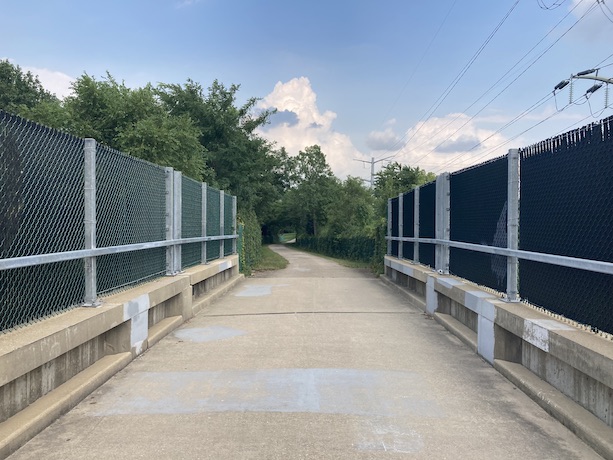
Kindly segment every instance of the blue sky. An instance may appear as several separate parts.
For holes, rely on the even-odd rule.
[[[369,170],[359,160],[388,158],[436,172],[451,171],[535,142],[613,114],[605,105],[604,87],[587,99],[583,96],[593,82],[579,80],[574,85],[574,103],[569,105],[569,86],[551,98],[553,87],[571,74],[599,65],[601,76],[613,77],[613,6],[593,0],[442,0],[435,2],[400,0],[324,0],[298,1],[262,0],[134,0],[95,2],[68,0],[0,0],[3,29],[0,39],[0,56],[38,75],[48,88],[61,96],[68,94],[70,81],[86,72],[100,78],[108,72],[131,87],[151,82],[182,83],[189,77],[207,87],[215,78],[225,84],[240,83],[239,103],[251,97],[262,98],[260,108],[277,108],[280,112],[261,133],[293,154],[311,144],[320,144],[336,174],[342,177],[348,174],[369,178]],[[516,121],[512,121],[537,103],[542,104]]]

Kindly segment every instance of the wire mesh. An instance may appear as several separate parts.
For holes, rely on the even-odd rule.
[[[436,182],[431,182],[420,187],[419,202],[419,237],[424,238],[435,238],[436,226]],[[419,250],[419,263],[435,268],[435,245],[427,243],[420,243]]]
[[[602,121],[570,132],[520,151],[521,185],[520,214],[520,249],[609,262],[613,262],[613,213],[610,206],[613,199],[613,137],[612,132],[613,116]],[[521,260],[519,271],[521,297],[534,304],[609,333],[613,333],[613,276]]]
[[[414,205],[415,195],[414,190],[403,194],[403,237],[414,237]],[[414,243],[410,242],[403,242],[403,258],[408,259],[413,259],[414,251],[413,253]]]
[[[83,223],[84,217],[83,195],[83,140],[33,123],[0,110],[0,258],[9,258],[84,249]],[[0,271],[0,331],[67,309],[82,301],[84,288],[81,279],[83,270],[81,262],[65,262],[41,267],[30,267]]]
[[[182,238],[202,237],[202,192],[201,183],[184,176],[182,178]],[[202,243],[189,243],[181,245],[181,254],[182,268],[190,267],[199,264],[202,259]]]
[[[96,156],[96,180],[97,246],[102,247],[123,245],[164,240],[166,236],[166,173],[164,168],[129,156],[108,147],[98,144]],[[155,248],[138,251],[101,256],[97,258],[98,282],[98,294],[106,294],[166,273],[166,248]]]
[[[398,197],[396,197],[391,199],[391,237],[399,237],[399,230],[398,226],[399,218],[399,201]],[[398,252],[399,246],[398,241],[391,241],[391,255],[398,258]]]
[[[206,222],[207,236],[216,236],[220,234],[220,191],[212,188],[208,188],[207,193],[207,211]],[[219,258],[220,252],[220,244],[219,240],[207,242],[207,261],[210,261]]]
[[[230,235],[234,234],[233,209],[233,197],[230,195],[224,194],[224,235]],[[228,239],[224,241],[224,256],[227,256],[233,253],[233,240]]]
[[[452,174],[450,178],[450,239],[455,241],[500,247],[507,247],[507,188],[508,176],[507,155]],[[450,272],[478,284],[502,291],[506,291],[506,257],[455,248],[450,248]]]

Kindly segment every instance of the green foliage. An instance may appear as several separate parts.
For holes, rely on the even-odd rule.
[[[436,175],[426,171],[418,167],[412,167],[395,162],[391,162],[375,175],[374,184],[374,192],[375,196],[380,202],[384,202],[386,207],[388,198],[396,197],[401,193],[407,192],[418,186],[428,183],[436,179]]]
[[[366,237],[336,238],[331,238],[307,236],[299,236],[296,241],[296,246],[314,252],[326,255],[333,257],[369,263],[372,263],[375,255],[375,239]]]
[[[30,72],[24,72],[19,66],[11,64],[8,60],[0,60],[0,108],[6,111],[45,125],[70,132],[71,122],[70,116],[56,96],[44,89],[38,78]]]
[[[241,107],[236,107],[236,94],[241,86],[232,84],[228,89],[216,79],[206,93],[200,84],[188,79],[184,85],[172,84],[160,84],[156,93],[171,116],[188,116],[200,130],[200,142],[206,150],[205,157],[210,173],[205,174],[204,179],[222,189],[236,195],[242,208],[255,210],[260,219],[268,220],[272,214],[274,203],[279,200],[283,188],[281,164],[284,152],[276,152],[270,143],[253,133],[256,128],[265,124],[272,112],[265,111],[256,116],[251,115],[258,100],[252,97]]]
[[[56,102],[59,100],[52,94],[44,89],[37,76],[35,76],[30,72],[24,72],[19,66],[11,64],[8,60],[0,60],[0,108],[12,113],[21,114],[22,109],[30,109],[42,102]]]
[[[247,275],[251,274],[251,272],[261,259],[261,250],[262,246],[261,235],[261,228],[257,216],[253,210],[244,210],[239,212],[237,217],[238,223],[243,225],[242,239],[239,256],[240,259],[241,271]]]
[[[300,152],[296,157],[287,157],[286,162],[286,168],[288,172],[289,189],[285,194],[282,206],[282,211],[285,217],[286,223],[292,225],[300,235],[318,235],[320,228],[327,223],[328,210],[339,190],[340,182],[334,175],[326,160],[325,156],[318,145],[313,145]]]
[[[204,149],[198,140],[199,130],[192,122],[190,118],[184,116],[174,117],[161,113],[142,119],[127,127],[117,135],[116,140],[119,149],[135,156],[163,166],[170,166],[181,171],[187,176],[197,180],[202,180],[204,168]]]
[[[375,201],[372,192],[364,186],[360,178],[348,177],[344,182],[340,184],[332,202],[329,206],[327,213],[328,221],[325,227],[322,231],[322,236],[331,237],[340,237],[347,238],[349,237],[374,236],[374,205]]]

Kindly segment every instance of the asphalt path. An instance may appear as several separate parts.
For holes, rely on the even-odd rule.
[[[10,460],[35,459],[289,459],[595,459],[599,456],[446,330],[422,312],[410,306],[401,293],[365,271],[345,268],[329,260],[281,246],[272,247],[291,262],[285,270],[262,273],[244,280],[229,293],[147,351],[73,409],[11,456]]]

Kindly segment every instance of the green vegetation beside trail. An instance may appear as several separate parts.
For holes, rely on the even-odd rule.
[[[277,253],[273,251],[267,246],[262,246],[261,251],[261,257],[259,263],[253,268],[256,270],[278,270],[286,268],[289,262],[283,257]]]

